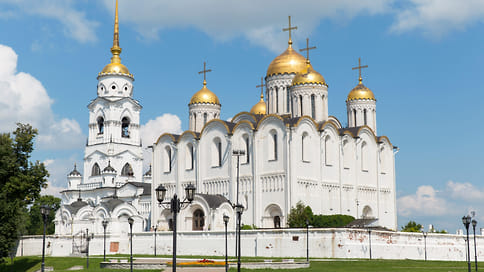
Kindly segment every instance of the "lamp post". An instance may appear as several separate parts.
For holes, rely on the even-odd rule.
[[[173,215],[173,251],[172,268],[172,272],[176,272],[176,250],[177,240],[176,242],[177,236],[177,215],[181,210],[181,209],[185,208],[193,201],[195,192],[196,189],[194,185],[190,184],[185,188],[186,195],[184,200],[179,199],[176,192],[173,197],[170,201],[163,202],[165,198],[167,189],[161,183],[156,189],[156,194],[159,205],[167,209],[170,209]]]
[[[475,270],[478,271],[477,255],[476,238],[476,234],[475,230],[476,228],[477,222],[474,218],[471,222],[473,227],[474,241],[475,257]]]
[[[306,219],[306,243],[307,241],[306,246],[306,258],[308,264],[309,262],[309,221],[310,220]]]
[[[228,262],[228,251],[227,234],[227,227],[229,220],[229,216],[228,216],[224,214],[223,217],[223,219],[225,227],[225,271],[228,272],[228,267],[229,269]]]
[[[236,204],[234,207],[236,211],[237,217],[237,235],[236,242],[238,247],[237,250],[237,271],[240,272],[241,266],[241,244],[240,246],[241,239],[240,241],[241,233],[241,218],[244,207],[239,202],[239,174],[240,156],[246,155],[244,150],[234,150],[232,155],[237,157],[237,175],[236,196]]]
[[[87,245],[86,252],[86,269],[90,268],[89,267],[89,249],[90,241],[93,237],[93,233],[92,232],[90,236],[89,233],[88,229],[86,229],[86,247]]]
[[[371,244],[371,230],[372,229],[368,228],[368,232],[369,236],[368,235],[369,243],[369,258],[371,261],[372,257]]]
[[[156,234],[157,230],[157,226],[155,226],[153,227],[154,231],[154,256],[157,256],[157,250],[156,252],[157,246],[157,242],[156,238],[157,240]]]
[[[467,252],[468,272],[471,272],[470,254],[469,239],[469,226],[471,222],[471,217],[467,215],[462,217],[462,221],[466,229],[466,233],[467,239],[466,238],[467,244]]]
[[[427,251],[426,242],[426,238],[428,233],[424,231],[423,232],[423,227],[422,230],[422,231],[424,239],[424,258],[426,262],[427,260]]]
[[[108,221],[107,220],[103,220],[102,223],[102,225],[104,229],[104,238],[103,236],[104,242],[103,242],[104,244],[104,261],[106,261],[106,229],[108,225]]]
[[[134,220],[132,217],[129,217],[128,220],[128,222],[130,226],[130,271],[132,272],[133,270],[133,240],[132,231]]]
[[[41,205],[40,207],[40,211],[42,215],[43,221],[43,238],[42,257],[41,272],[44,272],[45,270],[45,241],[46,231],[47,219],[50,212],[50,207],[46,205]]]

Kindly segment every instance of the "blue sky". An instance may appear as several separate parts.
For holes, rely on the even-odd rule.
[[[329,86],[329,112],[346,125],[345,97],[357,83],[357,72],[351,70],[360,57],[370,67],[362,71],[365,85],[374,91],[377,100],[377,126],[380,135],[386,135],[401,150],[396,156],[398,216],[400,227],[410,220],[453,232],[461,227],[460,218],[470,210],[476,211],[478,221],[484,222],[483,147],[480,143],[484,130],[480,122],[483,116],[484,100],[482,76],[484,57],[484,2],[472,0],[342,0],[266,1],[164,1],[152,0],[132,1],[120,0],[120,40],[122,61],[135,76],[134,96],[143,106],[141,121],[146,145],[164,131],[177,132],[187,129],[188,103],[192,95],[202,87],[202,76],[198,74],[205,60],[212,73],[207,74],[208,87],[217,94],[222,104],[222,119],[228,119],[240,111],[248,110],[259,100],[259,89],[255,88],[272,60],[287,47],[287,33],[280,30],[287,25],[287,16],[291,14],[293,24],[299,27],[293,34],[295,48],[304,48],[306,36],[317,49],[311,52],[312,66],[324,76]],[[0,96],[0,128],[2,132],[12,131],[16,122],[28,122],[40,129],[34,158],[46,162],[51,173],[49,193],[54,193],[67,186],[65,178],[75,162],[81,163],[87,134],[88,112],[86,106],[96,95],[96,76],[109,61],[113,27],[114,0],[93,1],[55,0],[0,0]]]

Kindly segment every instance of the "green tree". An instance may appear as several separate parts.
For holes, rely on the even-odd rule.
[[[25,212],[27,205],[32,204],[40,195],[41,189],[47,185],[47,178],[49,175],[43,163],[30,161],[30,157],[33,150],[34,139],[38,131],[27,124],[19,124],[12,136],[9,132],[0,134],[0,237],[0,262],[3,262],[5,257],[8,257],[9,253],[14,247],[20,233],[25,227]]]
[[[417,224],[415,221],[409,221],[406,225],[402,227],[401,231],[404,232],[421,232],[422,228],[423,228],[421,224]]]
[[[352,216],[348,215],[334,214],[336,215],[315,215],[313,216],[311,225],[314,227],[329,228],[331,228],[342,227],[350,223],[356,219]]]
[[[305,206],[300,200],[296,205],[296,207],[291,208],[290,212],[288,216],[288,220],[287,223],[289,227],[293,228],[297,228],[306,227],[306,220],[309,220],[309,223],[312,224],[313,213],[311,208],[309,206]]]
[[[50,195],[45,195],[35,200],[34,204],[30,207],[29,212],[29,221],[27,227],[27,234],[32,235],[38,235],[43,234],[43,220],[42,215],[40,212],[40,205],[46,205],[52,208],[48,216],[47,221],[47,225],[46,234],[53,234],[55,231],[55,225],[53,221],[55,218],[55,212],[60,208],[61,199]]]

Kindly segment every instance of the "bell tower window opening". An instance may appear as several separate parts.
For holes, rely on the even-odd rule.
[[[98,117],[97,121],[98,129],[98,134],[100,135],[104,133],[104,118],[102,117]]]
[[[101,171],[99,165],[96,163],[95,163],[92,168],[91,175],[92,176],[99,176],[101,175]]]
[[[130,121],[127,117],[123,117],[125,118],[122,118],[122,122],[121,135],[123,138],[128,138],[130,137],[129,133],[129,129]]]
[[[193,217],[193,221],[192,230],[203,230],[204,224],[204,212],[200,209],[198,209],[194,212]]]
[[[131,177],[134,176],[133,170],[130,164],[128,163],[126,163],[122,169],[121,174],[123,176],[127,176]]]

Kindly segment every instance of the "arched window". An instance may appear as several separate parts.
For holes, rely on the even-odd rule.
[[[122,176],[132,176],[134,175],[133,170],[130,164],[128,163],[126,163],[123,167],[121,173]]]
[[[290,98],[290,94],[289,90],[286,89],[286,112],[290,110],[291,109],[290,100],[291,100]]]
[[[279,90],[276,86],[275,91],[276,100],[275,104],[276,102],[276,108],[275,106],[276,112],[279,112]]]
[[[92,168],[91,175],[92,176],[97,176],[101,175],[101,171],[99,165],[96,163],[95,163]]]
[[[197,125],[197,118],[196,120],[197,117],[195,112],[193,115],[193,121],[194,119],[193,123],[194,125],[193,124],[193,129],[194,131],[197,130],[196,123]]]
[[[249,155],[250,157],[249,148],[249,137],[246,133],[245,135],[244,133],[243,138],[245,146],[244,149],[245,147],[245,158],[244,163],[247,164],[250,162]]]
[[[367,125],[367,111],[365,108],[363,111],[364,121],[364,125]]]
[[[103,134],[104,132],[104,118],[100,116],[100,118],[99,116],[97,120],[98,130],[98,134]]]
[[[166,146],[165,149],[164,159],[163,161],[164,165],[163,170],[164,168],[164,173],[170,173],[171,171],[172,159],[171,148],[168,146]]]
[[[207,122],[207,113],[204,113],[203,118],[203,124],[205,125]]]
[[[299,100],[300,104],[300,116],[303,116],[303,98],[301,94],[299,98],[300,102]]]
[[[313,95],[315,94],[311,95],[311,116],[314,120],[316,117],[316,115],[315,110],[316,112],[315,105],[315,95]]]
[[[122,125],[121,136],[125,138],[129,138],[130,137],[129,133],[129,129],[130,121],[127,117],[123,117],[122,120]]]
[[[277,133],[275,130],[271,130],[268,139],[269,141],[268,146],[269,148],[268,157],[270,161],[277,160],[278,156],[278,146],[277,141],[278,141],[277,137]]]
[[[368,156],[369,158],[368,149],[368,144],[365,142],[363,142],[361,146],[361,165],[362,171],[368,171]]]
[[[215,167],[221,167],[222,165],[222,144],[220,138],[219,139],[218,137],[213,140],[212,149],[212,166]]]
[[[305,162],[309,162],[309,136],[307,132],[306,132],[302,134],[301,145],[302,161]]]
[[[332,166],[333,164],[334,157],[335,155],[333,151],[332,141],[330,136],[326,136],[324,143],[325,160],[325,164],[328,166]]]
[[[185,158],[186,164],[186,170],[192,170],[194,167],[194,148],[192,144],[190,142],[188,145],[187,143],[186,154],[186,160]]]
[[[345,140],[343,143],[343,166],[345,169],[349,169],[350,167],[350,145],[348,140]]]
[[[357,114],[356,109],[353,110],[354,120],[354,125],[356,128],[357,124]]]
[[[274,228],[281,228],[281,221],[280,216],[274,216],[273,220],[274,222]]]
[[[192,230],[203,230],[204,224],[204,213],[201,209],[197,209],[193,214],[193,219]]]

